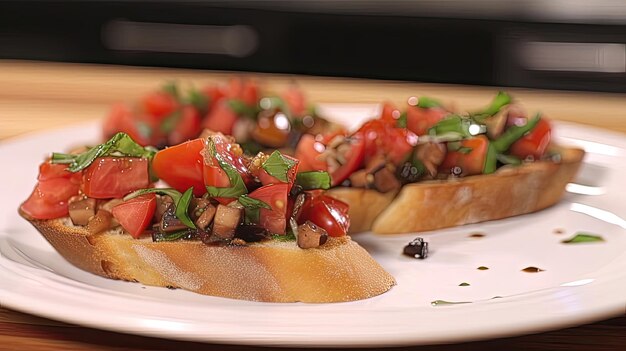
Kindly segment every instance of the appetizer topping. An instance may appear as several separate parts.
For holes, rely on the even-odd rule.
[[[328,238],[327,231],[308,220],[302,224],[297,227],[297,244],[300,248],[305,249],[314,248],[318,247],[326,242]]]
[[[70,198],[69,202],[69,215],[74,225],[87,225],[89,221],[96,213],[96,199],[92,198],[82,198],[77,196]]]
[[[417,259],[425,259],[428,255],[429,252],[428,247],[428,242],[424,241],[422,237],[417,237],[404,247],[403,254]]]
[[[569,239],[563,240],[562,243],[567,244],[592,243],[595,242],[604,242],[605,240],[604,238],[598,235],[581,232],[577,232],[575,236]]]
[[[111,228],[113,223],[114,217],[113,219],[112,213],[106,210],[99,209],[95,215],[90,219],[85,227],[88,232],[92,234],[96,234],[107,230]]]
[[[242,217],[242,210],[239,208],[232,207],[219,204],[216,211],[213,227],[213,234],[222,239],[230,239],[234,238],[235,232],[239,224]]]

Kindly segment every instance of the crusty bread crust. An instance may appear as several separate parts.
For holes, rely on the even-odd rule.
[[[302,250],[292,241],[283,242],[275,240],[243,246],[208,246],[198,241],[152,242],[149,238],[137,240],[119,230],[113,230],[91,236],[84,228],[72,225],[68,218],[49,220],[33,220],[27,218],[65,259],[79,268],[104,277],[138,282],[148,285],[180,288],[207,295],[237,299],[270,302],[296,302],[319,303],[351,301],[369,298],[386,292],[395,284],[395,280],[361,247],[348,237],[332,238],[320,248]]]
[[[561,162],[543,161],[525,164],[517,167],[502,167],[495,174],[474,176],[451,180],[427,181],[405,185],[395,198],[390,198],[373,190],[348,188],[332,190],[332,194],[350,205],[351,224],[356,230],[352,232],[371,230],[380,234],[388,234],[426,231],[510,217],[535,212],[553,205],[558,202],[564,192],[566,186],[575,177],[584,156],[584,151],[576,148],[559,148]]]

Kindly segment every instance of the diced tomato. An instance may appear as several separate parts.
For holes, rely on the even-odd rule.
[[[208,99],[209,101],[209,109],[213,108],[212,107],[217,105],[219,101],[221,101],[226,95],[225,89],[223,87],[216,85],[212,86],[203,87],[202,92]]]
[[[227,93],[226,92],[227,97],[241,100],[249,106],[254,106],[258,103],[259,97],[259,90],[258,86],[255,81],[249,79],[245,80],[241,78],[232,78],[229,83]]]
[[[551,125],[547,120],[542,118],[532,130],[521,138],[512,144],[509,150],[511,154],[520,158],[525,159],[529,157],[533,157],[533,159],[538,160],[544,155],[547,148],[550,143],[551,137]]]
[[[260,208],[259,216],[259,224],[270,232],[276,234],[284,234],[286,231],[288,200],[289,187],[287,183],[278,183],[280,184],[275,184],[263,186],[250,193],[248,197],[263,201],[271,207],[271,209]]]
[[[344,236],[348,232],[350,224],[348,213],[349,205],[341,201],[318,192],[308,192],[306,200],[298,217],[298,223],[301,224],[309,220],[315,224],[325,229],[330,236],[337,237]]]
[[[156,198],[155,194],[145,194],[124,202],[112,208],[112,214],[127,232],[136,239],[140,237],[143,232],[147,229],[151,222],[156,209]]]
[[[68,165],[64,164],[54,164],[49,162],[45,162],[40,165],[39,170],[39,174],[37,179],[40,181],[45,181],[57,178],[71,178],[74,183],[80,183],[82,176],[81,172],[70,172],[68,169]]]
[[[283,154],[283,158],[284,157],[296,163],[289,169],[287,173],[287,178],[288,182],[287,182],[289,190],[291,190],[291,188],[295,182],[299,166],[300,161],[293,157]],[[262,184],[264,185],[276,184],[285,183],[277,178],[270,175],[265,169],[261,168],[258,177]]]
[[[86,196],[99,199],[108,198],[120,198],[133,191],[148,187],[150,183],[148,168],[148,160],[144,158],[122,157],[103,157],[97,159],[85,170],[83,181],[83,191]]]
[[[111,107],[111,109],[105,120],[103,126],[103,135],[105,139],[108,139],[118,132],[123,132],[129,135],[136,142],[143,146],[156,144],[158,143],[152,141],[162,137],[158,135],[158,125],[149,119],[140,118],[135,116],[129,107],[124,104],[116,104]]]
[[[195,107],[189,105],[183,107],[181,110],[181,116],[177,124],[168,136],[168,145],[176,145],[197,137],[201,131],[201,120],[199,112]]]
[[[327,162],[319,159],[319,156],[324,149],[324,145],[316,141],[314,136],[309,134],[303,134],[296,148],[295,155],[296,159],[300,160],[299,169],[300,172],[317,170],[328,170]]]
[[[350,139],[349,145],[350,145],[349,149],[343,154],[343,158],[347,161],[334,170],[329,170],[333,187],[340,184],[350,176],[355,171],[362,167],[365,154],[365,148],[366,144],[363,135],[359,133],[355,133]]]
[[[38,184],[37,184],[28,199],[20,205],[20,210],[32,218],[44,220],[64,217],[68,215],[68,205],[67,201],[55,202],[48,202],[47,199],[46,194],[42,192]],[[78,186],[76,192],[78,194]]]
[[[417,136],[412,132],[404,128],[396,128],[395,123],[391,123],[387,120],[380,119],[377,119],[366,122],[358,131],[364,136],[365,142],[365,163],[380,153],[384,154],[388,160],[395,164],[399,164],[404,161],[417,142]]]
[[[296,86],[292,84],[282,95],[283,99],[289,108],[290,112],[292,116],[304,116],[306,109],[306,100],[304,95],[302,91]]]
[[[53,164],[45,162],[40,165],[40,172],[38,178],[38,182],[30,196],[20,207],[23,212],[36,219],[51,219],[63,217],[68,215],[68,202],[69,198],[79,193],[80,183],[82,176],[81,172],[74,173],[67,171],[67,165],[57,164]]]
[[[152,168],[158,178],[164,181],[170,186],[181,192],[185,192],[188,188],[193,187],[195,196],[200,196],[206,192],[203,175],[204,161],[203,157],[201,153],[205,146],[204,139],[194,139],[178,145],[172,146],[157,152],[152,162]]]
[[[144,109],[148,115],[158,121],[160,121],[167,116],[173,113],[179,106],[178,102],[174,96],[167,92],[163,91],[158,91],[145,95],[142,101]]]
[[[383,121],[392,125],[396,124],[399,117],[400,117],[401,113],[399,110],[393,103],[389,102],[384,102],[382,105],[382,109],[380,119]]]
[[[460,149],[457,151],[448,151],[444,160],[439,168],[439,172],[444,173],[450,173],[454,167],[459,167],[461,171],[460,175],[465,176],[482,174],[483,172],[486,160],[489,143],[488,138],[482,135],[476,137],[460,141]]]
[[[228,101],[223,99],[219,101],[216,105],[212,106],[211,111],[207,115],[202,126],[215,132],[219,132],[228,135],[232,134],[233,127],[238,118],[237,114],[230,108]]]
[[[439,107],[423,108],[416,106],[407,106],[407,128],[418,136],[427,134],[428,130],[438,122],[444,118],[449,113],[444,109]]]
[[[224,162],[234,167],[241,176],[246,185],[251,185],[254,181],[240,153],[235,152],[236,149],[240,150],[239,144],[231,144],[231,142],[228,138],[221,134],[214,134],[210,137],[215,147],[215,151]],[[208,150],[204,153],[203,172],[204,184],[208,186],[223,187],[227,187],[231,186],[228,176],[224,170],[223,170],[214,156],[210,156]]]

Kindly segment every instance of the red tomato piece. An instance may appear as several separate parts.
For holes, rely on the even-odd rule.
[[[476,137],[460,141],[460,145],[461,149],[458,151],[448,151],[444,160],[439,168],[439,172],[444,173],[451,173],[454,167],[459,167],[461,171],[460,175],[465,176],[482,174],[485,165],[489,143],[488,138],[482,135]]]
[[[401,114],[400,110],[392,103],[390,102],[384,102],[382,105],[382,109],[380,119],[383,121],[392,125],[396,125],[397,121]]]
[[[327,162],[319,159],[319,156],[324,149],[324,145],[316,141],[314,136],[309,134],[303,134],[296,148],[295,155],[296,159],[300,160],[299,169],[300,172],[319,170],[328,170]]]
[[[271,207],[271,209],[260,208],[259,224],[270,232],[276,234],[285,234],[286,230],[289,187],[287,183],[278,183],[280,184],[275,184],[263,186],[250,193],[248,197],[263,201]]]
[[[289,109],[292,116],[304,116],[306,109],[306,100],[304,95],[302,91],[296,86],[292,84],[282,95],[282,97]]]
[[[164,91],[158,91],[145,95],[142,101],[144,109],[149,116],[158,121],[160,121],[167,116],[171,114],[178,108],[179,104],[175,97],[168,93]]]
[[[445,117],[449,113],[444,109],[439,107],[423,108],[416,106],[408,106],[407,111],[407,128],[418,136],[427,134],[428,130]]]
[[[350,224],[348,213],[349,206],[345,203],[329,196],[313,192],[307,194],[307,198],[298,217],[298,223],[301,224],[308,220],[325,229],[330,236],[337,237],[344,236],[348,232]]]
[[[86,196],[99,199],[108,198],[120,198],[133,191],[148,187],[150,183],[148,168],[148,160],[144,158],[122,157],[102,157],[95,160],[84,172],[83,185],[83,191]]]
[[[259,97],[259,90],[258,86],[254,80],[245,80],[241,78],[234,78],[229,81],[228,88],[226,94],[227,97],[241,100],[249,106],[254,106],[258,103]]]
[[[39,184],[37,184],[28,199],[20,205],[20,210],[32,218],[44,220],[65,217],[68,215],[68,205],[67,201],[53,202],[48,202],[47,194],[41,191]]]
[[[140,237],[143,232],[147,229],[151,222],[156,209],[156,198],[155,194],[145,194],[124,202],[112,208],[112,214],[127,232],[136,239]]]
[[[215,151],[224,162],[234,167],[240,175],[246,185],[253,185],[254,179],[249,172],[244,160],[241,156],[241,149],[238,144],[232,143],[228,138],[223,135],[218,133],[211,136],[212,141],[215,146]],[[231,186],[228,176],[222,168],[215,157],[210,155],[209,156],[207,151],[204,155],[203,170],[203,176],[205,185],[219,187],[227,187]],[[239,149],[239,153],[234,151]]]
[[[329,170],[333,186],[336,186],[340,184],[350,176],[355,171],[362,167],[365,155],[365,149],[366,143],[362,134],[356,133],[351,137],[350,148],[342,155],[347,161],[334,170]]]
[[[201,153],[205,146],[204,140],[200,139],[194,139],[178,145],[172,146],[157,152],[152,162],[152,167],[157,177],[164,181],[170,186],[181,192],[185,192],[188,188],[193,187],[195,196],[200,196],[206,192],[203,173],[204,165],[204,160]]]
[[[221,100],[215,105],[207,115],[204,121],[203,126],[205,128],[212,130],[212,131],[222,133],[228,135],[232,134],[232,130],[234,125],[238,118],[237,114],[233,111],[228,104],[228,100]]]
[[[287,183],[289,186],[289,191],[295,182],[299,166],[300,161],[293,157],[283,154],[283,158],[284,157],[296,163],[289,169],[287,173]],[[262,185],[267,185],[285,183],[277,178],[270,175],[265,169],[261,168],[258,177]]]
[[[413,149],[417,142],[417,136],[412,132],[404,128],[396,128],[394,123],[381,119],[377,119],[366,122],[358,131],[364,136],[365,142],[365,163],[380,153],[384,154],[388,160],[395,164],[399,164],[406,159],[408,155]]]
[[[103,135],[105,139],[108,139],[118,132],[123,132],[129,135],[135,141],[142,146],[151,145],[156,145],[162,137],[159,133],[158,128],[158,124],[148,118],[142,118],[135,116],[129,107],[123,104],[114,104],[111,109],[103,124]],[[139,131],[143,128],[143,132]]]
[[[547,120],[542,118],[532,130],[521,138],[512,144],[509,150],[511,154],[520,158],[525,159],[531,157],[535,160],[539,160],[545,153],[551,139],[551,125]]]
[[[66,178],[71,179],[75,183],[80,183],[82,176],[82,172],[70,172],[68,169],[68,165],[64,164],[53,164],[49,162],[45,162],[40,165],[39,170],[39,174],[37,179],[40,181],[45,181],[57,178]]]
[[[177,124],[168,136],[168,145],[176,145],[197,137],[201,131],[201,120],[199,112],[192,106],[184,106],[181,110],[181,116]]]

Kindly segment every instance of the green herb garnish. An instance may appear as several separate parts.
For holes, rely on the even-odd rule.
[[[511,145],[533,129],[537,124],[541,118],[541,115],[538,113],[534,118],[529,120],[526,124],[522,126],[518,126],[514,125],[506,129],[502,135],[497,139],[493,141],[493,145],[498,153],[502,153],[508,150]]]
[[[259,224],[260,214],[260,208],[271,209],[271,207],[266,203],[260,200],[248,197],[247,195],[241,195],[238,199],[239,203],[244,207],[244,216],[245,224]]]
[[[501,108],[511,103],[512,99],[506,92],[500,91],[492,101],[490,105],[483,110],[477,113],[473,114],[473,117],[477,118],[479,122],[480,120],[494,115],[498,113]]]
[[[293,160],[283,156],[278,150],[276,150],[263,162],[262,167],[269,175],[276,178],[282,182],[287,183],[288,181],[288,171],[295,166],[297,162]]]
[[[78,172],[88,167],[96,158],[108,156],[116,156],[139,157],[152,159],[157,150],[151,147],[143,147],[135,142],[130,136],[125,133],[119,132],[106,142],[90,149],[87,151],[77,155],[66,154],[62,153],[53,153],[51,159],[51,163],[69,164],[68,170],[72,172]]]
[[[519,158],[515,156],[503,154],[497,154],[496,157],[498,161],[504,164],[511,165],[521,165],[523,161]]]
[[[217,154],[215,143],[212,138],[208,138],[207,146],[208,145],[209,152],[217,161],[219,165],[229,178],[230,187],[222,187],[206,186],[208,194],[213,197],[218,197],[235,198],[248,193],[246,186],[241,176],[237,170],[218,153]]]
[[[402,112],[400,116],[397,120],[396,125],[399,128],[407,128],[407,112],[405,111],[406,112]]]
[[[440,107],[442,106],[441,102],[433,98],[422,96],[423,97],[418,97],[418,103],[416,106],[423,108],[427,108]]]
[[[251,106],[247,104],[243,101],[238,99],[230,99],[226,101],[231,110],[237,115],[246,117],[252,119],[256,119],[258,112],[258,108]]]
[[[185,102],[193,106],[197,109],[203,114],[208,111],[209,101],[208,97],[195,88],[191,88],[189,91]]]
[[[169,133],[173,131],[179,123],[179,122],[182,117],[182,112],[179,108],[179,110],[176,110],[164,118],[159,128],[163,133]]]
[[[295,241],[296,239],[295,235],[289,230],[286,235],[281,235],[275,234],[271,236],[271,239],[274,240],[285,242],[291,241]]]
[[[497,153],[494,146],[492,142],[488,142],[487,153],[485,158],[485,162],[483,168],[483,174],[490,174],[495,172],[497,167]]]
[[[587,243],[596,242],[602,242],[606,241],[600,236],[588,233],[581,232],[577,232],[574,237],[571,238],[566,240],[563,240],[562,243],[569,244]]]
[[[190,228],[195,229],[196,227],[192,220],[189,217],[187,212],[193,195],[193,187],[191,187],[183,194],[172,188],[150,188],[137,190],[125,196],[123,201],[127,201],[133,198],[146,194],[153,193],[161,195],[166,195],[171,197],[176,207],[175,215],[183,224]]]
[[[301,172],[297,174],[296,179],[296,184],[300,185],[305,190],[323,189],[325,190],[331,188],[331,179],[329,173],[325,171],[309,171],[307,172]]]
[[[194,231],[188,230],[189,229],[184,229],[179,231],[168,233],[158,231],[153,233],[152,238],[153,236],[153,241],[157,242],[170,241],[174,241],[182,239],[187,240],[193,239],[195,235]]]

